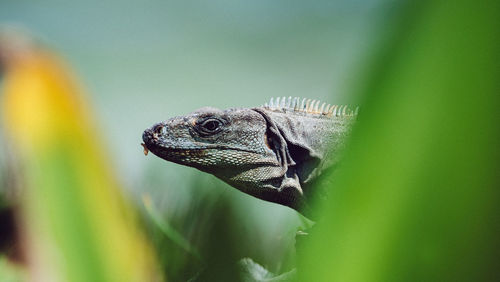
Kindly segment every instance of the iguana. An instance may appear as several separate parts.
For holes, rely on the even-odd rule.
[[[162,159],[195,168],[214,175],[234,187],[246,193],[261,199],[290,207],[307,216],[312,195],[311,184],[321,173],[337,164],[339,160],[339,152],[344,147],[346,138],[357,115],[359,109],[352,110],[348,106],[326,105],[315,100],[285,97],[270,101],[261,107],[249,108],[235,108],[224,110],[208,107],[202,108],[188,115],[175,117],[156,124],[145,130],[142,137],[145,155],[149,150]]]

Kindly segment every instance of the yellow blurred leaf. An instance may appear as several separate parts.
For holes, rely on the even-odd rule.
[[[48,51],[28,46],[17,53],[11,52],[5,61],[7,69],[3,87],[2,115],[4,132],[23,167],[21,182],[24,188],[22,225],[26,239],[31,276],[36,280],[51,281],[154,281],[161,280],[152,251],[140,229],[132,207],[126,202],[121,194],[120,185],[114,176],[105,151],[99,141],[91,112],[85,102],[85,96],[73,80],[66,67]]]

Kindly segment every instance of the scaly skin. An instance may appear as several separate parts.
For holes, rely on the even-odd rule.
[[[221,110],[213,108],[203,108],[185,116],[175,117],[159,123],[144,131],[143,138],[145,148],[165,160],[193,167],[216,176],[230,185],[246,193],[261,199],[290,207],[307,215],[312,191],[311,184],[323,171],[334,166],[339,160],[338,152],[342,149],[356,114],[345,107],[331,106],[318,108],[319,102],[307,102],[289,98],[286,104],[284,97],[281,103],[266,105],[262,107]]]

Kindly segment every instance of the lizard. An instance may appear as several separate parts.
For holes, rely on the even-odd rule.
[[[313,182],[325,171],[337,165],[340,159],[340,153],[345,146],[347,137],[358,114],[358,106],[354,109],[346,105],[320,105],[320,100],[278,97],[259,107],[249,108],[233,108],[222,110],[210,107],[204,107],[184,116],[178,116],[155,124],[144,131],[142,136],[145,155],[150,151],[157,156],[168,161],[195,168],[213,175],[241,191],[263,200],[287,206],[298,211],[307,217],[310,211],[310,202],[314,192]]]

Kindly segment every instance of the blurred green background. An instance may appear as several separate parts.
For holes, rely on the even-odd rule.
[[[316,1],[312,3],[300,1],[114,1],[1,1],[0,6],[0,24],[25,29],[62,56],[76,73],[80,83],[89,95],[106,146],[119,179],[141,207],[143,194],[150,197],[161,221],[168,222],[195,246],[207,245],[206,234],[216,234],[232,229],[238,244],[236,258],[250,257],[272,271],[280,273],[292,267],[295,230],[304,226],[296,211],[256,199],[241,193],[209,175],[164,161],[151,155],[144,157],[140,145],[142,131],[154,123],[176,115],[182,115],[204,106],[212,106],[220,108],[258,106],[277,96],[297,96],[319,99],[333,103],[345,103],[353,101],[345,89],[357,84],[356,76],[367,53],[377,38],[376,24],[387,12],[387,4],[380,1]],[[199,269],[182,269],[192,257],[160,233],[155,243],[166,248],[162,257],[174,278],[188,279]],[[222,230],[210,231],[210,226],[221,202],[227,202],[229,226],[220,226]]]
[[[357,84],[355,76],[377,36],[376,21],[387,13],[387,4],[380,1],[317,1],[310,3],[299,1],[210,1],[73,1],[1,1],[0,17],[1,23],[24,27],[62,55],[76,72],[91,98],[101,128],[122,180],[131,189],[139,194],[150,192],[161,205],[173,197],[179,197],[174,203],[183,200],[182,195],[188,185],[184,180],[196,172],[152,157],[144,158],[139,145],[142,131],[155,122],[187,113],[204,106],[212,106],[220,108],[258,106],[277,96],[291,96],[308,97],[339,104],[352,101],[345,88]],[[252,206],[257,202],[256,212],[269,208],[269,212],[285,214],[286,210],[264,202],[250,200]],[[246,202],[248,197],[228,191],[235,200]]]
[[[141,213],[145,232],[154,249],[167,280],[184,281],[195,276],[201,281],[231,281],[238,276],[235,261],[248,256],[274,274],[289,272],[300,265],[299,281],[496,281],[498,209],[498,124],[493,120],[498,111],[498,31],[495,25],[500,14],[497,0],[479,3],[435,1],[175,1],[4,1],[0,1],[0,24],[25,29],[63,58],[74,72],[89,97],[106,151],[118,179]],[[142,154],[141,132],[153,123],[206,106],[222,108],[259,106],[273,96],[301,96],[338,104],[362,104],[359,131],[355,131],[344,170],[328,178],[336,179],[333,196],[323,210],[324,215],[295,253],[296,230],[310,228],[310,223],[292,210],[247,196],[209,175]],[[5,180],[7,159],[0,157]],[[0,260],[0,271],[5,263]]]

